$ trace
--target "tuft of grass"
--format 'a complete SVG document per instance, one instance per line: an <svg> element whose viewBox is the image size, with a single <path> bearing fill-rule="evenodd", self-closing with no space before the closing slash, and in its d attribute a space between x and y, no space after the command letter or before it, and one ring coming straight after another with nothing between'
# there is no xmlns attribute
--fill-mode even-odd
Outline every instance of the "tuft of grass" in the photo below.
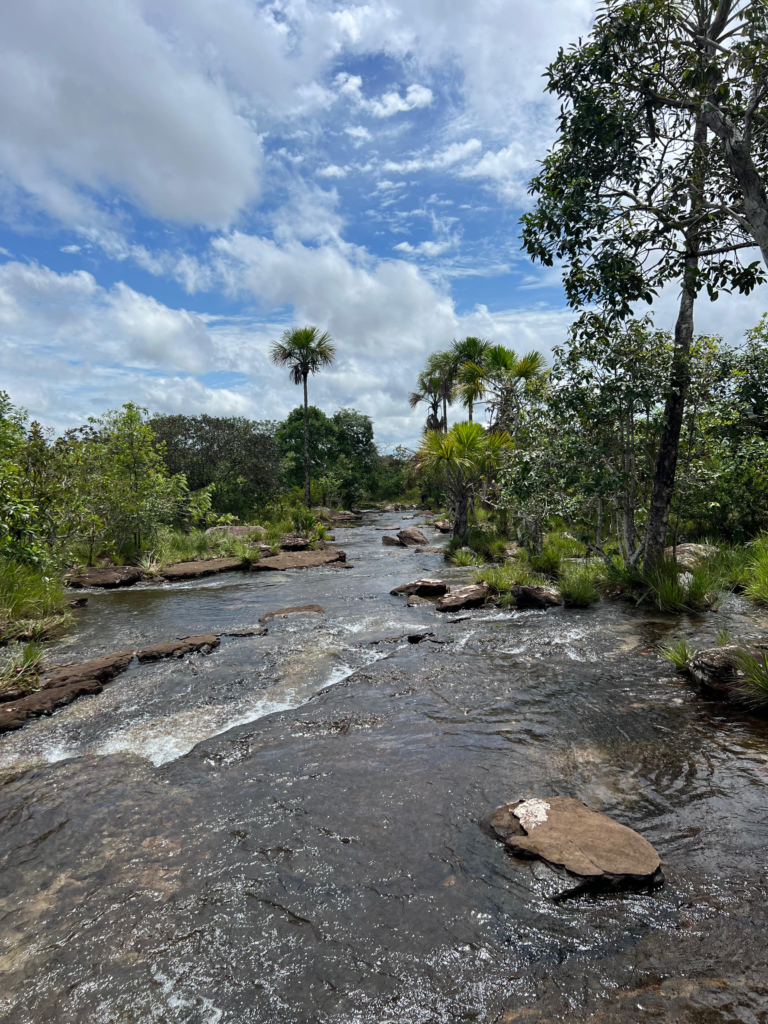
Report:
<svg viewBox="0 0 768 1024"><path fill-rule="evenodd" d="M572 607L585 608L600 600L604 575L600 566L587 565L579 566L570 565L561 575L559 581L559 587L565 604Z"/></svg>
<svg viewBox="0 0 768 1024"><path fill-rule="evenodd" d="M465 567L480 564L481 560L475 551L465 548L459 548L450 556L450 560L455 566Z"/></svg>
<svg viewBox="0 0 768 1024"><path fill-rule="evenodd" d="M754 544L749 569L749 580L744 589L745 595L759 605L768 606L768 547L762 539Z"/></svg>
<svg viewBox="0 0 768 1024"><path fill-rule="evenodd" d="M551 546L545 543L540 554L530 555L529 560L532 569L552 579L560 575L561 569L562 556L557 547Z"/></svg>
<svg viewBox="0 0 768 1024"><path fill-rule="evenodd" d="M40 643L60 638L73 623L73 617L68 613L49 616L38 619L19 619L0 628L0 644L5 644L11 642L29 642Z"/></svg>
<svg viewBox="0 0 768 1024"><path fill-rule="evenodd" d="M742 546L729 547L721 545L717 555L707 562L718 578L720 589L734 591L742 591L749 585L751 578L751 564L754 556L748 547Z"/></svg>
<svg viewBox="0 0 768 1024"><path fill-rule="evenodd" d="M64 606L64 594L62 581L54 574L43 568L9 559L1 559L0 564L0 618L12 621L23 619L35 619L49 617L61 612Z"/></svg>
<svg viewBox="0 0 768 1024"><path fill-rule="evenodd" d="M672 663L677 670L683 670L688 660L697 652L689 646L687 639L684 637L667 645L660 646L658 649L660 654Z"/></svg>
<svg viewBox="0 0 768 1024"><path fill-rule="evenodd" d="M257 560L257 550L253 542L246 538L233 536L224 530L209 535L202 530L193 530L188 533L175 529L165 527L158 530L151 549L145 552L138 563L150 572L157 572L169 565L180 562L203 560L222 557L237 557L242 559Z"/></svg>
<svg viewBox="0 0 768 1024"><path fill-rule="evenodd" d="M725 628L717 632L716 638L716 642L718 647L722 647L727 646L730 642L731 637L730 630Z"/></svg>
<svg viewBox="0 0 768 1024"><path fill-rule="evenodd" d="M35 688L43 656L41 647L36 643L31 642L24 644L12 644L0 658L0 693L12 689L19 689L23 691L29 691Z"/></svg>
<svg viewBox="0 0 768 1024"><path fill-rule="evenodd" d="M736 656L737 664L744 675L744 680L740 688L742 697L751 707L763 709L768 707L768 652L763 652L757 657L746 651L739 651Z"/></svg>
<svg viewBox="0 0 768 1024"><path fill-rule="evenodd" d="M509 593L515 585L530 584L528 585L546 584L550 582L548 578L531 571L527 565L516 560L509 560L501 565L484 565L474 573L474 582L486 582L495 593L503 595Z"/></svg>

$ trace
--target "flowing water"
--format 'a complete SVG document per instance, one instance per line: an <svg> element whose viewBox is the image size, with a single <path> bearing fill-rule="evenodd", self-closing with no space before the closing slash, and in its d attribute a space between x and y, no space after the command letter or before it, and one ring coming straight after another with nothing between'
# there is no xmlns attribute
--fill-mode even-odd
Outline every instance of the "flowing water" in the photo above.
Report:
<svg viewBox="0 0 768 1024"><path fill-rule="evenodd" d="M149 584L121 592L94 594L58 657L75 660L197 632L242 633L267 612L291 605L321 604L326 612L272 619L265 637L226 637L211 655L132 667L103 690L0 740L0 1018L16 1024L146 1022L161 1024L427 1024L432 1022L595 1021L768 1022L768 725L694 692L653 650L671 630L707 647L723 626L738 640L767 634L765 615L731 598L717 614L679 620L609 601L587 611L505 612L489 609L447 617L388 595L392 586L427 574L462 583L468 570L446 568L440 555L381 546L381 527L412 525L392 516L366 516L363 525L335 531L352 566L279 574L232 574L181 585ZM483 830L483 818L504 801L557 794L575 796L643 833L661 855L666 883L652 894L551 899L552 878L540 864L513 859ZM383 638L426 630L435 634L417 645Z"/></svg>

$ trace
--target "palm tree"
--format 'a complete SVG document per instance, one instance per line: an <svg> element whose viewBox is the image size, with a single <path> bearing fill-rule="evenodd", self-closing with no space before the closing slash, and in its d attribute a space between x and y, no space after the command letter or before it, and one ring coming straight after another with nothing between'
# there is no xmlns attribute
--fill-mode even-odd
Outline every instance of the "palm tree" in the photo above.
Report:
<svg viewBox="0 0 768 1024"><path fill-rule="evenodd" d="M304 445L305 499L307 507L311 507L309 441L309 424L307 383L308 375L317 373L321 369L333 364L336 353L336 349L328 332L320 332L319 328L312 326L307 326L300 328L286 329L279 341L271 342L270 359L275 365L289 367L291 381L297 385L303 384L304 416Z"/></svg>
<svg viewBox="0 0 768 1024"><path fill-rule="evenodd" d="M441 427L444 432L448 432L448 405L453 403L455 379L456 372L451 351L432 353L427 362L425 372L439 380L439 389L443 410L443 414Z"/></svg>
<svg viewBox="0 0 768 1024"><path fill-rule="evenodd" d="M485 393L473 386L472 381L478 382L476 372L469 369L468 364L472 365L476 368L482 368L488 351L491 347L489 342L473 336L468 337L454 342L450 350L450 354L453 366L454 378L458 379L457 393L468 410L468 419L471 424L473 420L473 406L476 401L481 401Z"/></svg>
<svg viewBox="0 0 768 1024"><path fill-rule="evenodd" d="M519 358L515 353L501 345L488 347L482 370L482 385L491 413L492 426L495 416L495 426L504 430L512 429L515 441L517 441L520 427L524 395L531 394L533 385L542 380L546 373L546 360L540 352L532 351Z"/></svg>
<svg viewBox="0 0 768 1024"><path fill-rule="evenodd" d="M441 382L440 377L429 373L428 367L417 378L417 390L409 394L409 404L412 409L422 402L426 402L430 410L427 417L425 430L440 429L441 425L440 410L442 397L441 392Z"/></svg>
<svg viewBox="0 0 768 1024"><path fill-rule="evenodd" d="M454 514L453 535L465 542L469 533L468 520L469 504L475 484L498 468L504 455L512 446L511 438L505 433L489 433L479 424L471 422L455 424L446 434L432 429L424 435L417 456L417 463L425 469L435 469L443 472Z"/></svg>

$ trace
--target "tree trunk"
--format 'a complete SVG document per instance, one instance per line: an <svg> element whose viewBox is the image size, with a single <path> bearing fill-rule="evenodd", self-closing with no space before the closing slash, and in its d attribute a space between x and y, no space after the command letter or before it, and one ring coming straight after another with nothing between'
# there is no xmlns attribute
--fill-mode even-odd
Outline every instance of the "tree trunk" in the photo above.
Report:
<svg viewBox="0 0 768 1024"><path fill-rule="evenodd" d="M453 536L459 538L464 544L468 537L468 494L465 488L459 487L455 493L454 504L454 513Z"/></svg>
<svg viewBox="0 0 768 1024"><path fill-rule="evenodd" d="M447 398L444 392L443 397L443 430L446 434L448 431L448 423L447 402Z"/></svg>
<svg viewBox="0 0 768 1024"><path fill-rule="evenodd" d="M688 271L698 266L698 258L694 256L686 261L686 272L675 331L675 342L669 395L665 404L664 423L659 446L653 482L651 500L644 538L644 565L651 570L663 561L671 503L674 489L680 437L690 376L689 357L694 328L693 312L695 299L691 287Z"/></svg>
<svg viewBox="0 0 768 1024"><path fill-rule="evenodd" d="M308 403L307 374L304 372L303 379L304 405L304 459L305 481L305 501L307 508L311 508L310 468L309 447L309 426Z"/></svg>
<svg viewBox="0 0 768 1024"><path fill-rule="evenodd" d="M470 400L468 403L468 420L470 423L473 422L473 402Z"/></svg>

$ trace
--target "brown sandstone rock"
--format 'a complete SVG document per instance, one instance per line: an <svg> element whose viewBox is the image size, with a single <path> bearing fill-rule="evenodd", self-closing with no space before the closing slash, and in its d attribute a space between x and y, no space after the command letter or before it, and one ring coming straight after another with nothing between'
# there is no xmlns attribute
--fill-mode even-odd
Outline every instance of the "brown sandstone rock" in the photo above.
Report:
<svg viewBox="0 0 768 1024"><path fill-rule="evenodd" d="M392 546L401 547L405 546L403 542L397 537L386 535L386 534L382 536L382 544L385 546Z"/></svg>
<svg viewBox="0 0 768 1024"><path fill-rule="evenodd" d="M445 553L445 548L438 546L422 546L414 549L416 553Z"/></svg>
<svg viewBox="0 0 768 1024"><path fill-rule="evenodd" d="M442 521L436 521L431 524L434 528L436 530L443 533L447 533L451 532L453 528L452 523L448 520L444 520Z"/></svg>
<svg viewBox="0 0 768 1024"><path fill-rule="evenodd" d="M42 690L52 689L71 684L83 679L94 678L103 683L108 682L127 668L135 653L135 649L127 649L104 655L84 663L72 663L52 666L39 677L39 685Z"/></svg>
<svg viewBox="0 0 768 1024"><path fill-rule="evenodd" d="M308 538L298 536L293 533L288 535L283 535L280 539L280 546L281 550L290 551L304 551L309 549L309 542Z"/></svg>
<svg viewBox="0 0 768 1024"><path fill-rule="evenodd" d="M480 583L458 589L441 597L435 606L438 612L450 612L484 605L490 593L490 589L486 583Z"/></svg>
<svg viewBox="0 0 768 1024"><path fill-rule="evenodd" d="M254 572L275 571L283 571L290 569L312 568L337 563L341 565L346 565L346 553L336 548L328 547L323 550L291 552L282 552L278 555L261 558L250 566L250 571Z"/></svg>
<svg viewBox="0 0 768 1024"><path fill-rule="evenodd" d="M145 578L144 571L137 567L127 566L100 566L88 568L82 572L68 577L67 582L69 586L77 589L87 587L109 589L130 586Z"/></svg>
<svg viewBox="0 0 768 1024"><path fill-rule="evenodd" d="M512 593L517 607L521 609L547 609L563 603L561 594L557 588L537 585L517 585L512 588Z"/></svg>
<svg viewBox="0 0 768 1024"><path fill-rule="evenodd" d="M166 658L181 658L191 653L200 652L207 653L220 645L220 637L215 634L202 634L177 639L152 645L137 652L137 657L140 662L147 662L160 660Z"/></svg>
<svg viewBox="0 0 768 1024"><path fill-rule="evenodd" d="M422 597L435 596L441 596L447 593L450 588L441 580L426 578L422 578L397 587L390 591L391 596L408 595L417 595Z"/></svg>
<svg viewBox="0 0 768 1024"><path fill-rule="evenodd" d="M160 575L167 581L171 582L198 579L226 572L247 569L247 564L244 560L237 558L219 558L213 559L177 563L167 567Z"/></svg>
<svg viewBox="0 0 768 1024"><path fill-rule="evenodd" d="M427 539L424 535L417 527L413 526L398 532L398 537L402 544L409 546L428 545Z"/></svg>
<svg viewBox="0 0 768 1024"><path fill-rule="evenodd" d="M321 606L317 604L308 604L301 606L292 606L268 612L260 617L259 622L262 623L266 622L273 618L279 617L283 617L290 614L303 613L310 613L325 614L325 609Z"/></svg>
<svg viewBox="0 0 768 1024"><path fill-rule="evenodd" d="M600 888L645 888L660 883L660 859L650 843L636 832L601 813L593 810L578 800L566 797L523 800L501 808L490 817L491 828L513 853L521 856L539 858L578 877L585 886Z"/></svg>

